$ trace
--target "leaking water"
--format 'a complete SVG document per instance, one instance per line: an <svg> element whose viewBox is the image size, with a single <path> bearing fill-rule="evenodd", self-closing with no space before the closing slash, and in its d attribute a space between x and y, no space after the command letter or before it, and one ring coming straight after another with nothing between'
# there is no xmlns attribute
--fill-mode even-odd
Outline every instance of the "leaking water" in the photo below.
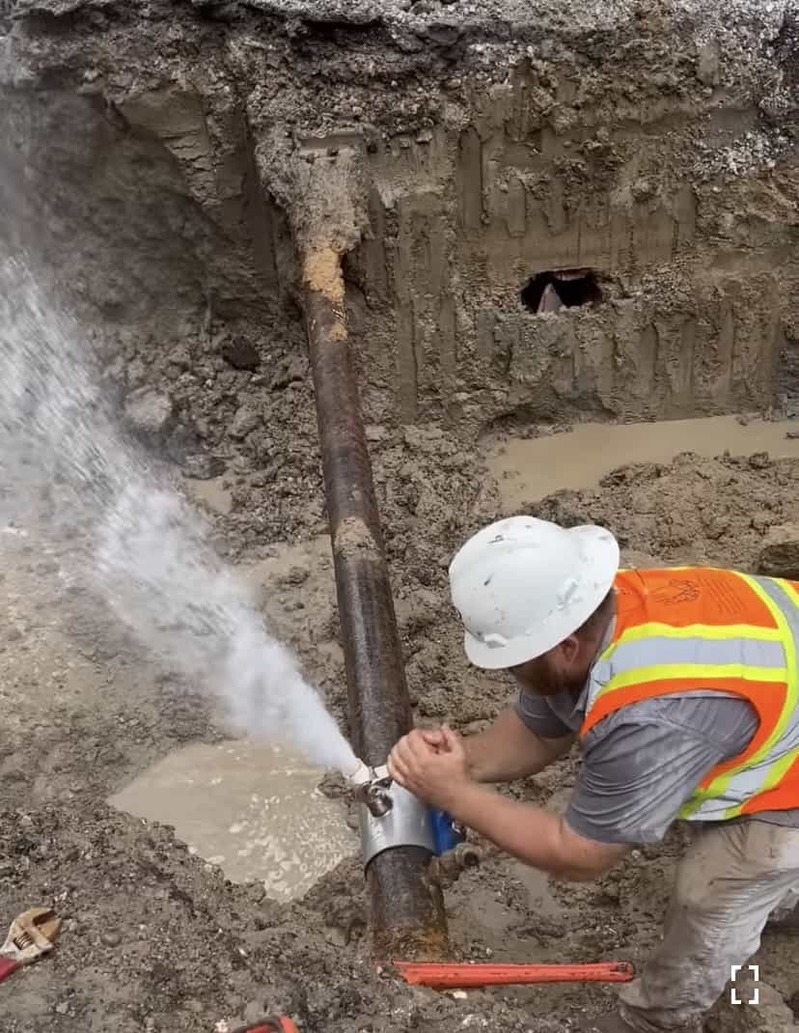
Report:
<svg viewBox="0 0 799 1033"><path fill-rule="evenodd" d="M34 494L50 498L49 532L55 534L66 526L81 527L84 573L115 614L155 657L193 685L222 700L233 728L249 736L291 743L312 763L345 770L354 768L355 756L314 688L303 678L290 651L269 634L244 585L221 561L209 544L208 528L190 505L122 435L91 371L93 358L74 323L51 301L22 260L0 254L0 471L10 504Z"/></svg>

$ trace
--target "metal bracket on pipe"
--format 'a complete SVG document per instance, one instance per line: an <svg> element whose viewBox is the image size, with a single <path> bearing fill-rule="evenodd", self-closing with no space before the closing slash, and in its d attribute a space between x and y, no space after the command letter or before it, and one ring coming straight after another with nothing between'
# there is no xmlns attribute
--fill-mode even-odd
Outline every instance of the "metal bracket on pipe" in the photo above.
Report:
<svg viewBox="0 0 799 1033"><path fill-rule="evenodd" d="M391 848L413 846L420 847L434 854L435 850L433 834L428 809L423 803L397 783L392 782L386 791L391 797L392 807L380 816L373 815L365 804L360 804L359 817L363 862L365 868L379 854Z"/></svg>

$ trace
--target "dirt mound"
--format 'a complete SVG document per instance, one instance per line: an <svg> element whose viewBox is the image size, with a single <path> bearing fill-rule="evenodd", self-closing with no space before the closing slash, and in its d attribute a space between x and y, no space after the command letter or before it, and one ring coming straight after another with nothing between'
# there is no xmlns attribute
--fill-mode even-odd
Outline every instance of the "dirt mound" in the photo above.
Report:
<svg viewBox="0 0 799 1033"><path fill-rule="evenodd" d="M669 464L645 464L621 468L604 478L596 490L579 493L559 493L537 507L536 515L571 525L591 521L611 527L623 546L644 552L666 563L693 563L734 566L753 571L765 536L772 527L794 520L799 512L799 463L792 459L772 461L765 453L747 458L723 457L706 460L686 452Z"/></svg>
<svg viewBox="0 0 799 1033"><path fill-rule="evenodd" d="M421 716L437 719L452 718L462 726L491 717L506 699L508 688L503 678L470 670L463 653L460 631L449 607L446 568L456 547L481 525L506 514L498 508L495 486L487 477L478 457L463 450L456 441L437 433L438 450L427 454L417 446L411 459L405 446L398 445L379 454L380 479L393 486L385 494L389 546L401 624L404 633L409 680ZM799 462L793 459L771 461L768 456L703 458L685 453L669 464L646 464L623 467L606 476L598 487L579 492L561 491L538 503L518 506L519 511L566 524L597 523L610 528L622 544L625 560L635 565L701 563L755 571L764 539L771 528L795 521L799 512Z"/></svg>
<svg viewBox="0 0 799 1033"><path fill-rule="evenodd" d="M492 1027L515 1031L554 1031L560 1027L543 1019L532 1027L524 1012L498 998L475 1007L474 1001L456 1000L406 986L389 973L377 970L355 944L342 951L345 934L334 922L350 922L356 912L349 891L344 906L330 906L338 883L331 878L325 893L314 892L306 904L282 908L264 899L262 886L234 886L216 868L190 856L166 829L130 821L99 805L72 812L60 805L0 814L2 912L15 915L36 900L52 901L65 920L56 952L39 965L16 975L3 988L3 1030L9 1033L74 1030L90 1033L165 1031L208 1033L221 1018L234 1024L278 1010L293 1015L304 1030L340 1032L432 1028L445 1032ZM348 890L359 881L352 866L345 874Z"/></svg>

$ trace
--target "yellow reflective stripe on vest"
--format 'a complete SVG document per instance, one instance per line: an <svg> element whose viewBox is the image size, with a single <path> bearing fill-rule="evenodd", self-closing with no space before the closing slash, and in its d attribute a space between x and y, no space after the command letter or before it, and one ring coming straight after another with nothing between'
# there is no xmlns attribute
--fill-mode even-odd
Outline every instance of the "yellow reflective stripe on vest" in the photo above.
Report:
<svg viewBox="0 0 799 1033"><path fill-rule="evenodd" d="M679 809L677 816L686 821L693 814L704 804L706 800L714 798L717 794L713 787L716 783L722 780L718 779L712 783L706 789L700 788L695 789L689 800Z"/></svg>
<svg viewBox="0 0 799 1033"><path fill-rule="evenodd" d="M743 770L764 760L784 733L789 719L799 703L799 679L796 644L793 631L782 607L755 578L734 571L755 592L771 613L777 625L785 650L787 691L782 713L771 733L758 750L742 764L738 765L712 781L707 788L698 792L689 804L698 798L696 806L690 806L690 812L694 812L704 799L722 796L733 778ZM796 757L790 754L775 761L769 768L754 795L776 785ZM744 802L725 809L724 819L734 818L740 814L744 806ZM783 582L779 587L784 591L791 588Z"/></svg>
<svg viewBox="0 0 799 1033"><path fill-rule="evenodd" d="M785 683L785 667L750 667L739 663L727 664L709 664L677 662L636 668L616 674L605 684L596 698L599 698L610 692L647 682L675 680L696 680L697 688L702 689L702 678L712 682L724 679L732 679L780 684Z"/></svg>
<svg viewBox="0 0 799 1033"><path fill-rule="evenodd" d="M678 639L689 638L700 638L716 640L724 640L735 638L782 642L783 636L779 628L762 628L749 624L734 624L719 626L713 625L695 624L678 627L656 622L651 622L627 629L619 637L616 644L641 640L654 636L660 636Z"/></svg>
<svg viewBox="0 0 799 1033"><path fill-rule="evenodd" d="M763 792L773 788L778 784L799 756L799 746L786 754L770 765L767 773L758 791ZM738 812L739 807L730 807L725 812L725 816L736 816L732 812Z"/></svg>
<svg viewBox="0 0 799 1033"><path fill-rule="evenodd" d="M754 577L738 574L758 595L771 612L782 636L785 651L787 674L787 693L782 713L770 736L748 763L753 764L763 759L778 740L782 737L789 719L799 703L799 676L796 643L793 630L785 613L779 604L771 595Z"/></svg>
<svg viewBox="0 0 799 1033"><path fill-rule="evenodd" d="M773 579L786 594L791 602L799 609L799 593L790 582L784 579L776 578Z"/></svg>

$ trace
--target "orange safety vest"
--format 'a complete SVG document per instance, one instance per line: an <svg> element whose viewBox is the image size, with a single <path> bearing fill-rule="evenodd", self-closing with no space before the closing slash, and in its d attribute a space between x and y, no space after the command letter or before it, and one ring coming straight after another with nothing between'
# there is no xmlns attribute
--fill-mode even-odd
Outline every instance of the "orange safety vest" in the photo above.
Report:
<svg viewBox="0 0 799 1033"><path fill-rule="evenodd" d="M799 808L799 582L747 575L735 571L700 567L684 567L646 570L620 570L615 581L617 612L611 641L598 657L590 674L586 715L579 734L581 738L605 717L624 706L648 698L700 689L715 690L747 699L758 713L759 725L751 743L741 754L715 767L699 785L679 815L692 820L721 820L758 811Z"/></svg>

